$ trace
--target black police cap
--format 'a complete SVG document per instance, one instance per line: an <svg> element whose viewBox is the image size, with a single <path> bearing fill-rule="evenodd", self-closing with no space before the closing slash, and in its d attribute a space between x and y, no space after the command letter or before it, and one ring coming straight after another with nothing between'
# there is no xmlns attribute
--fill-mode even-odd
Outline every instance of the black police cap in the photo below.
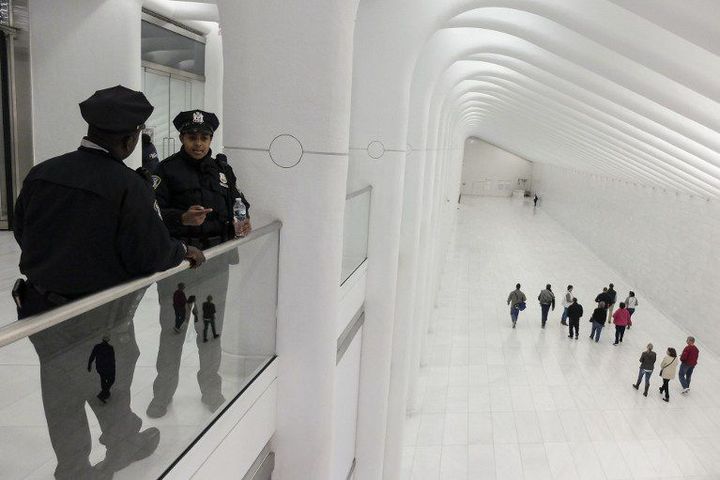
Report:
<svg viewBox="0 0 720 480"><path fill-rule="evenodd" d="M92 96L79 104L82 116L89 125L104 131L115 133L127 133L134 132L142 128L154 109L142 92L132 90L123 86L117 86L96 91Z"/></svg>
<svg viewBox="0 0 720 480"><path fill-rule="evenodd" d="M180 133L190 133L194 132L199 133L206 133L213 134L218 127L220 122L215 114L199 110L192 110L179 113L173 120L173 124Z"/></svg>

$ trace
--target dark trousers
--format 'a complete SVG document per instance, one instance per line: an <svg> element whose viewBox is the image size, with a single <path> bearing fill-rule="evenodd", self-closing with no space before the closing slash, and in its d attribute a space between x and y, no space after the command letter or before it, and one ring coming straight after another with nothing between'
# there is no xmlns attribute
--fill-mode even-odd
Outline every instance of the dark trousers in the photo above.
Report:
<svg viewBox="0 0 720 480"><path fill-rule="evenodd" d="M213 337L217 337L216 327L214 318L204 318L203 320L204 324L203 333L203 342L207 341L207 337L208 327L210 326L212 330L213 336Z"/></svg>
<svg viewBox="0 0 720 480"><path fill-rule="evenodd" d="M107 399L111 396L110 389L115 381L115 371L110 371L108 372L99 372L101 387L101 391L97 398L103 399Z"/></svg>
<svg viewBox="0 0 720 480"><path fill-rule="evenodd" d="M683 388L689 388L693 371L695 366L691 366L684 363L681 363L679 370L679 375L678 373L679 380Z"/></svg>
<svg viewBox="0 0 720 480"><path fill-rule="evenodd" d="M617 343L622 342L624 334L626 327L624 326L620 326L616 325L615 328L615 343Z"/></svg>
<svg viewBox="0 0 720 480"><path fill-rule="evenodd" d="M573 332L574 330L574 335L576 338L579 334L579 318L569 318L568 321L569 328L569 332L570 336L573 336Z"/></svg>
<svg viewBox="0 0 720 480"><path fill-rule="evenodd" d="M180 329L185 320L186 316L185 309L183 308L179 308L174 306L175 312L175 327L176 329Z"/></svg>
<svg viewBox="0 0 720 480"><path fill-rule="evenodd" d="M543 326L546 324L551 305L549 304L541 304L542 317L541 321Z"/></svg>
<svg viewBox="0 0 720 480"><path fill-rule="evenodd" d="M88 403L98 420L102 433L99 440L107 449L107 455L118 455L137 447L131 443L142 426L142 420L132 412L130 404L131 398L130 389L139 352L134 333L133 317L145 290L140 290L31 336L30 340L39 356L42 400L50 439L57 458L55 479L79 479L92 478L89 456L92 448L92 441L85 407ZM114 395L112 400L105 405L97 399L97 386L95 377L85 369L91 351L104 335L110 335L115 350L116 372L114 380ZM56 307L30 287L18 317L24 318ZM108 385L101 381L101 386Z"/></svg>
<svg viewBox="0 0 720 480"><path fill-rule="evenodd" d="M660 388L660 393L665 393L665 399L669 400L670 396L669 395L669 379L664 379L663 377L663 384Z"/></svg>
<svg viewBox="0 0 720 480"><path fill-rule="evenodd" d="M213 302L216 306L216 327L222 332L229 275L229 260L225 254L208 261L198 269L187 270L157 284L160 307L160 324L161 328L159 348L156 363L157 375L153 384L154 402L166 405L170 403L177 389L185 335L175 333L173 329L175 325L175 314L173 304L173 295L178 283L183 282L188 296L195 295L199 302L209 295L213 295ZM203 398L217 398L221 396L222 379L218 373L222 357L221 342L204 343L200 337L199 324L195 324L199 363L197 379Z"/></svg>

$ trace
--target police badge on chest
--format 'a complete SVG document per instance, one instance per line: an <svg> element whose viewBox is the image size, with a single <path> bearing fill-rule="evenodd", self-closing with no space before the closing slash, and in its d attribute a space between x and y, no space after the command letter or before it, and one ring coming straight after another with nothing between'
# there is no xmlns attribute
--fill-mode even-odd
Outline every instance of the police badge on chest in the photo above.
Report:
<svg viewBox="0 0 720 480"><path fill-rule="evenodd" d="M222 172L220 172L219 175L219 181L221 186L225 188L229 188L229 187L226 175Z"/></svg>

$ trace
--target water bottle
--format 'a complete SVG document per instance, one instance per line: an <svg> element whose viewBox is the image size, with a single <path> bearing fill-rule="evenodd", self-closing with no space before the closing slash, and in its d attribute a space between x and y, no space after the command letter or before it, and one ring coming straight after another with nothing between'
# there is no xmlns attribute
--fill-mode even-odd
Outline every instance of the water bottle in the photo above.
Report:
<svg viewBox="0 0 720 480"><path fill-rule="evenodd" d="M234 223L236 236L240 237L245 235L241 235L239 228L242 223L247 219L247 209L241 198L236 198L234 203L233 210Z"/></svg>

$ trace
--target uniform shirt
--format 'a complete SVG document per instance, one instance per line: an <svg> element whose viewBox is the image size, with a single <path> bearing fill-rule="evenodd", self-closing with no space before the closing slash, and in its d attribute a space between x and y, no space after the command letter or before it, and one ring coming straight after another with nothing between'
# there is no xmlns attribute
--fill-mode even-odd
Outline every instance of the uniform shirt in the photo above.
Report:
<svg viewBox="0 0 720 480"><path fill-rule="evenodd" d="M232 210L235 198L241 198L248 211L250 206L236 186L236 178L232 169L228 164L211 157L212 151L202 160L195 160L182 150L162 161L154 177L156 197L164 220L172 236L176 238L195 238L206 239L210 237L221 237L222 241L234 238L233 214ZM200 205L214 210L207 215L205 222L199 226L182 226L181 215L194 205Z"/></svg>
<svg viewBox="0 0 720 480"><path fill-rule="evenodd" d="M158 167L160 162L158 156L157 151L155 147L152 143L148 143L142 147L142 166L152 173L155 173Z"/></svg>
<svg viewBox="0 0 720 480"><path fill-rule="evenodd" d="M46 161L32 168L25 180L16 204L14 235L21 249L20 270L32 283L49 291L68 296L90 294L132 279L174 267L182 261L185 255L185 247L181 242L171 239L155 205L152 189L143 178L123 163L86 141L78 150Z"/></svg>

